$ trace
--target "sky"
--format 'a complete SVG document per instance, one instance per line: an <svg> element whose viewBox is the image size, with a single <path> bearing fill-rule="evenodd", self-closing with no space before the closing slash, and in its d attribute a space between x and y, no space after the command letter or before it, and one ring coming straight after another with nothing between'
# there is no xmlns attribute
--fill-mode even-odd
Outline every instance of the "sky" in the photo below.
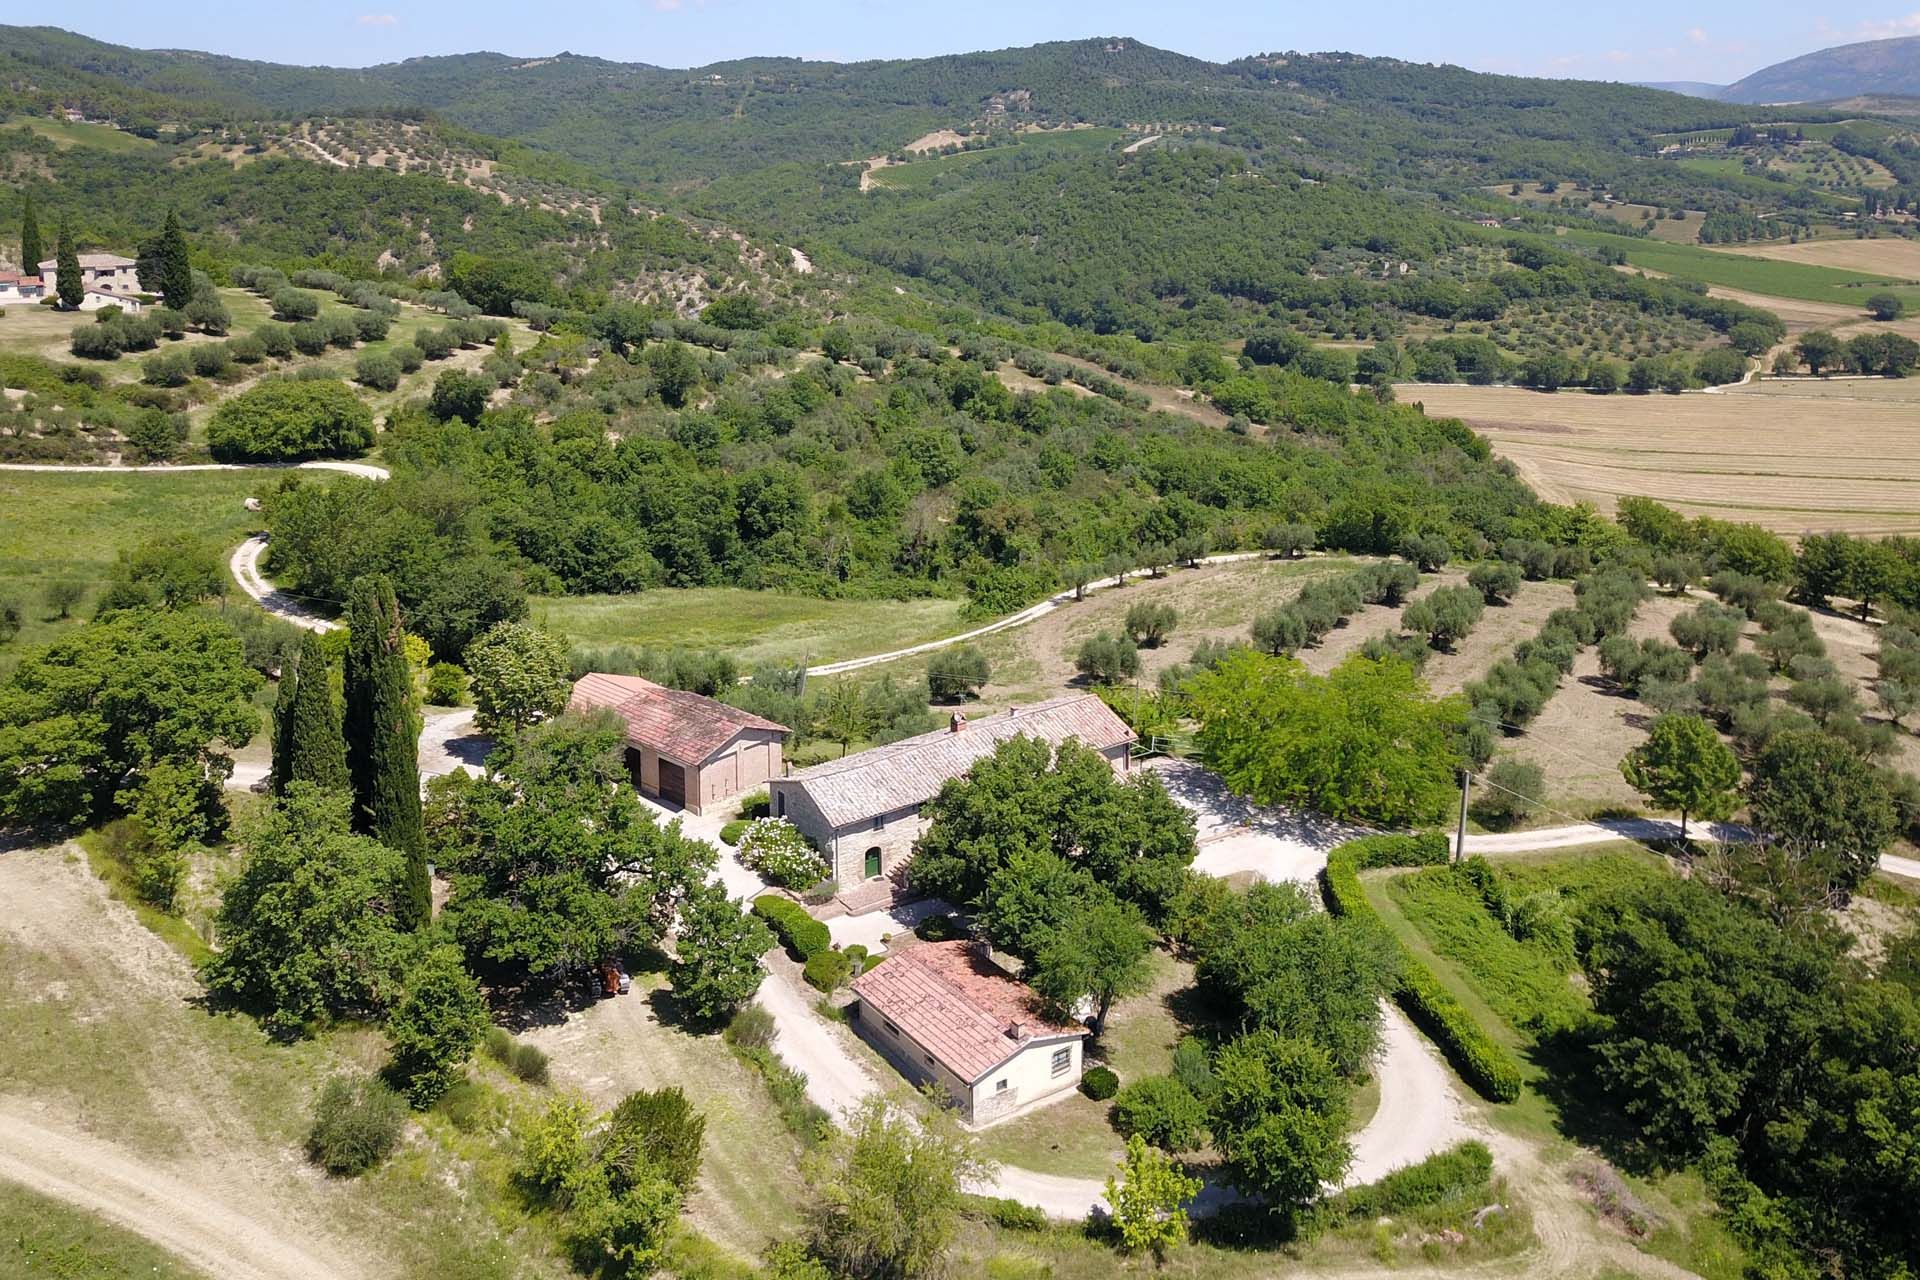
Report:
<svg viewBox="0 0 1920 1280"><path fill-rule="evenodd" d="M755 54L838 60L922 56L1102 35L1128 35L1158 46L1218 61L1256 52L1340 50L1513 74L1618 80L1730 82L1774 62L1835 44L1920 33L1917 2L1836 6L1832 17L1794 0L1613 0L1609 3L1516 5L1510 0L1354 0L1335 4L1238 0L1121 0L1075 4L1033 0L979 0L939 5L911 0L559 0L542 5L506 0L198 0L184 5L138 0L0 0L0 23L59 25L105 41L145 48L189 48L286 63L362 66L414 56L487 50L530 56L569 52L680 68Z"/></svg>

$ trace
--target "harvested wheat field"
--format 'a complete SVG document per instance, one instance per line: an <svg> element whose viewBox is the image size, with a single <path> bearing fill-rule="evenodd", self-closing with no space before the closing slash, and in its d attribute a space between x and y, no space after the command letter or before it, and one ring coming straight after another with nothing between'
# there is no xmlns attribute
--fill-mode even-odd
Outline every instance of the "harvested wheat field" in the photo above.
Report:
<svg viewBox="0 0 1920 1280"><path fill-rule="evenodd" d="M1857 271L1865 273L1920 279L1920 241L1897 238L1847 238L1804 241L1796 244L1785 241L1754 243L1716 251Z"/></svg>
<svg viewBox="0 0 1920 1280"><path fill-rule="evenodd" d="M1518 388L1420 384L1400 388L1401 400L1423 402L1431 415L1463 418L1488 439L1542 498L1559 503L1588 500L1608 512L1622 496L1648 496L1690 514L1758 523L1785 535L1836 529L1871 534L1920 532L1920 416L1910 402L1891 396L1809 406L1796 395L1726 394L1594 396L1576 392L1546 394Z"/></svg>

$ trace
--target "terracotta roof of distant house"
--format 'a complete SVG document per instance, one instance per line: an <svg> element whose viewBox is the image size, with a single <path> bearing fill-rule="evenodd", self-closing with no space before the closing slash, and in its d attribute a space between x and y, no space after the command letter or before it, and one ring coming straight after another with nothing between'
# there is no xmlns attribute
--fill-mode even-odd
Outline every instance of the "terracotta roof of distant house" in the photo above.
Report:
<svg viewBox="0 0 1920 1280"><path fill-rule="evenodd" d="M1034 1041L1086 1035L1084 1028L1051 1022L1032 1013L1030 989L978 954L970 940L918 944L902 949L856 979L851 987L866 1007L893 1023L963 1081L976 1082Z"/></svg>
<svg viewBox="0 0 1920 1280"><path fill-rule="evenodd" d="M575 683L569 701L569 710L606 708L615 711L626 722L628 743L650 748L672 761L698 765L744 730L759 730L785 734L788 728L702 695L666 687L639 677L590 672Z"/></svg>
<svg viewBox="0 0 1920 1280"><path fill-rule="evenodd" d="M1073 738L1099 751L1134 741L1133 731L1095 695L1079 693L964 722L962 729L943 729L797 771L788 780L800 782L828 822L838 828L931 800L945 781L963 774L977 761L990 755L1001 742L1024 735L1055 745Z"/></svg>

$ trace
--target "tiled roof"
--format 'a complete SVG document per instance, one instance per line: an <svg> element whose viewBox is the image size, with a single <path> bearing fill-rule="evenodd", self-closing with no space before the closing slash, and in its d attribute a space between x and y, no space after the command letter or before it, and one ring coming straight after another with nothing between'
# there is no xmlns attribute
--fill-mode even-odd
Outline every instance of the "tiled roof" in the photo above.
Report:
<svg viewBox="0 0 1920 1280"><path fill-rule="evenodd" d="M625 719L629 744L651 748L659 754L681 764L698 765L744 730L762 730L785 735L786 727L702 695L672 689L638 677L589 672L575 684L569 699L569 710L608 708Z"/></svg>
<svg viewBox="0 0 1920 1280"><path fill-rule="evenodd" d="M1086 1034L1083 1028L1049 1022L1031 1012L1029 989L977 954L973 941L959 940L915 945L901 950L854 981L852 988L867 1008L894 1024L956 1076L975 1083L1035 1040Z"/></svg>
<svg viewBox="0 0 1920 1280"><path fill-rule="evenodd" d="M135 260L111 253L82 253L77 255L78 263L82 270L93 270L132 267L137 265ZM46 259L37 264L42 269L57 269L57 259Z"/></svg>
<svg viewBox="0 0 1920 1280"><path fill-rule="evenodd" d="M1067 696L968 722L959 732L943 729L797 771L787 780L801 785L833 828L844 827L932 799L945 781L961 775L1005 741L1018 736L1033 737L1057 746L1071 738L1100 751L1134 740L1134 733L1095 695L1083 694Z"/></svg>

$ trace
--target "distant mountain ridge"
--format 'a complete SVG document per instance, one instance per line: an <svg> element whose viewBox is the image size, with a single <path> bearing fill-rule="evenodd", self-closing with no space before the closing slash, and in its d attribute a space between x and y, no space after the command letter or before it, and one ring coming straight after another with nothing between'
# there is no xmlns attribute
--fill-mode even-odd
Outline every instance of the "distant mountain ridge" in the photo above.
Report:
<svg viewBox="0 0 1920 1280"><path fill-rule="evenodd" d="M1766 67L1725 88L1717 97L1723 101L1746 104L1824 102L1864 95L1920 96L1920 35L1848 44L1822 50Z"/></svg>
<svg viewBox="0 0 1920 1280"><path fill-rule="evenodd" d="M1705 82L1689 81L1663 81L1661 82L1632 82L1636 87L1676 93L1711 100L1718 100L1729 86Z"/></svg>

